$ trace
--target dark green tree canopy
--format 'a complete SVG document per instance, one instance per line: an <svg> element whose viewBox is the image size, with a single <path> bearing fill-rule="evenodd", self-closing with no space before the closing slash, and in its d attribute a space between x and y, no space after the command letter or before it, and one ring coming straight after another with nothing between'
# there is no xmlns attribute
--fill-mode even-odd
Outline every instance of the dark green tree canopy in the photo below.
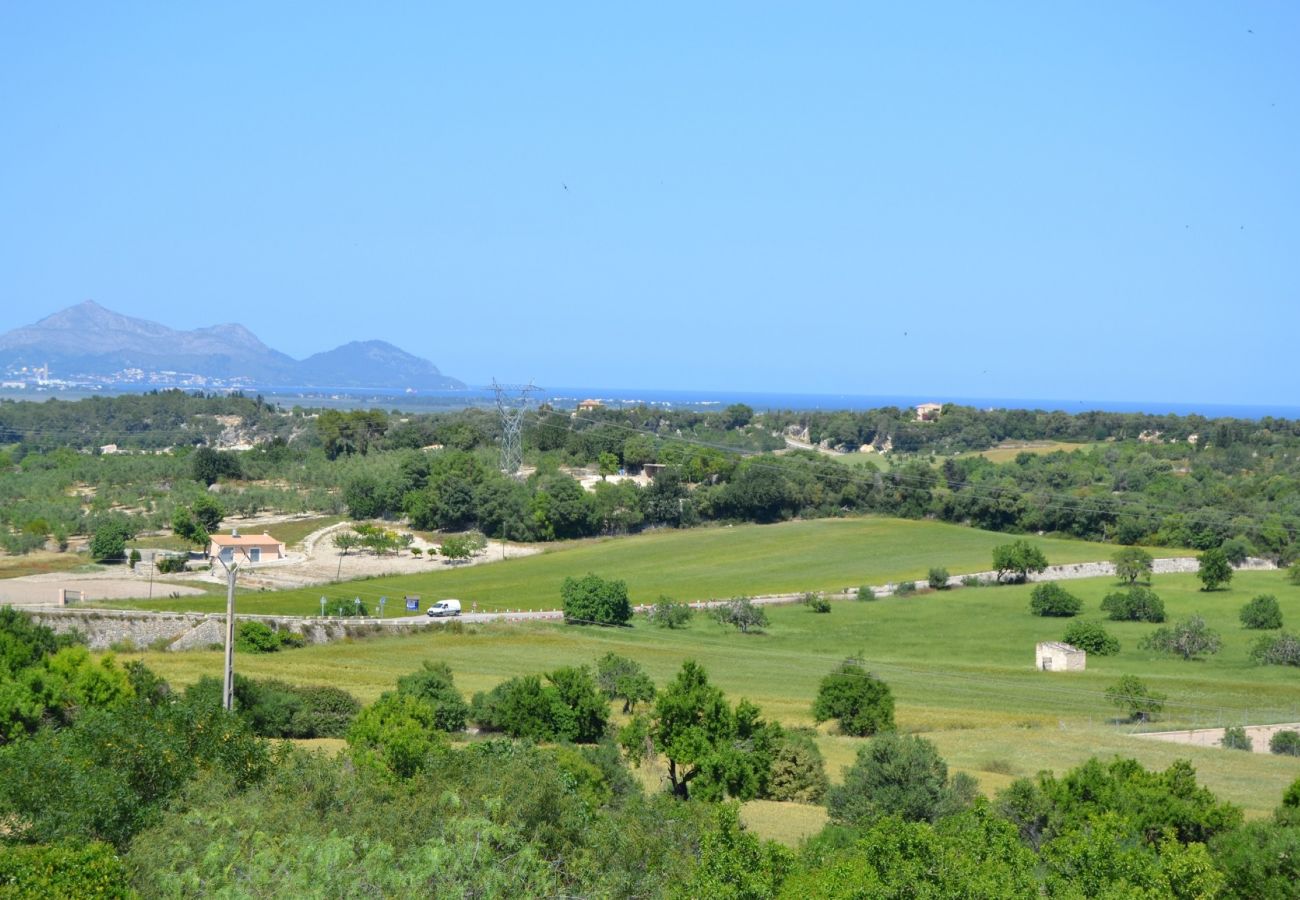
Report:
<svg viewBox="0 0 1300 900"><path fill-rule="evenodd" d="M629 601L626 583L621 580L601 578L591 572L581 578L566 577L561 588L565 621L571 624L626 625L632 617L632 609Z"/></svg>
<svg viewBox="0 0 1300 900"><path fill-rule="evenodd" d="M894 724L894 700L887 684L866 670L860 657L843 661L832 673L822 679L813 708L814 719L819 723L832 719L838 720L841 733L854 736L869 736L881 731L893 730Z"/></svg>

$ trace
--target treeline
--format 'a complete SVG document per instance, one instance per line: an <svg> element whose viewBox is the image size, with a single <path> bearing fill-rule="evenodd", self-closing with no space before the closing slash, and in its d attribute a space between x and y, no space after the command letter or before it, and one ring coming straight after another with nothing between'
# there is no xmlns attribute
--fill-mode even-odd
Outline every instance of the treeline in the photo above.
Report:
<svg viewBox="0 0 1300 900"><path fill-rule="evenodd" d="M698 663L686 662L670 681L656 686L633 661L610 654L595 663L512 679L467 701L446 665L429 662L364 709L340 690L238 680L235 713L223 712L212 678L179 694L138 662L121 668L110 655L98 659L9 609L0 613L0 817L0 892L6 896L403 895L682 897L1055 896L1290 898L1300 875L1300 780L1285 793L1273 818L1245 823L1241 811L1200 786L1188 762L1151 772L1133 760L1091 761L1066 773L1018 779L987 801L969 776L952 773L931 741L895 732L889 688L850 660L828 675L811 703L816 720L835 719L844 735L867 735L839 784L829 786L820 753L808 732L780 727L749 702L727 698ZM735 801L760 797L824 805L830 823L794 850L760 839L741 826ZM336 755L268 744L265 736L345 734L347 747ZM666 768L665 791L645 791L628 763ZM615 727L611 699L632 714L622 728ZM462 730L471 718L489 733L471 740Z"/></svg>

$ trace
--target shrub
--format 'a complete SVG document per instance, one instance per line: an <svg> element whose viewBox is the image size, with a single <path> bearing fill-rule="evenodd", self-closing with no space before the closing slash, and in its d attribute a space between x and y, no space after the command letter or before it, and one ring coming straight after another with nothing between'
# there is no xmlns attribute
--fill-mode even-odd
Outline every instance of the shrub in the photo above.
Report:
<svg viewBox="0 0 1300 900"><path fill-rule="evenodd" d="M347 740L355 760L401 778L408 778L430 766L435 757L445 751L447 744L446 737L436 728L434 707L417 697L387 691L373 704L361 711L348 729Z"/></svg>
<svg viewBox="0 0 1300 900"><path fill-rule="evenodd" d="M332 686L302 686L296 685L291 688L302 703L291 719L289 733L283 736L303 739L320 738L344 738L350 725L362 708L360 702L345 690Z"/></svg>
<svg viewBox="0 0 1300 900"><path fill-rule="evenodd" d="M1140 648L1177 654L1188 660L1199 656L1217 653L1222 645L1221 637L1208 627L1202 617L1193 615L1170 626L1158 629L1140 642Z"/></svg>
<svg viewBox="0 0 1300 900"><path fill-rule="evenodd" d="M632 609L628 599L626 583L621 580L608 580L590 573L580 578L566 577L561 589L566 624L626 625L632 617Z"/></svg>
<svg viewBox="0 0 1300 900"><path fill-rule="evenodd" d="M1300 666L1300 636L1284 631L1275 635L1263 636L1256 641L1250 652L1251 657L1259 665L1283 665Z"/></svg>
<svg viewBox="0 0 1300 900"><path fill-rule="evenodd" d="M1300 731L1290 730L1283 730L1275 733L1270 740L1269 747L1271 753L1279 755L1294 756L1300 756Z"/></svg>
<svg viewBox="0 0 1300 900"><path fill-rule="evenodd" d="M184 572L186 568L188 557L179 555L166 554L168 555L155 556L154 561L155 566L159 574L171 574Z"/></svg>
<svg viewBox="0 0 1300 900"><path fill-rule="evenodd" d="M365 617L369 614L366 602L357 597L351 599L339 598L328 601L325 610L325 615L333 617Z"/></svg>
<svg viewBox="0 0 1300 900"><path fill-rule="evenodd" d="M1276 596L1264 594L1255 597L1240 609L1240 619L1244 627L1251 629L1278 629L1282 627L1282 615Z"/></svg>
<svg viewBox="0 0 1300 900"><path fill-rule="evenodd" d="M124 557L126 540L131 536L127 527L121 522L114 520L108 520L99 525L93 533L89 548L92 559L105 562L120 562Z"/></svg>
<svg viewBox="0 0 1300 900"><path fill-rule="evenodd" d="M1287 580L1294 585L1300 585L1300 561L1292 563L1287 569L1286 574Z"/></svg>
<svg viewBox="0 0 1300 900"><path fill-rule="evenodd" d="M970 779L949 779L947 767L933 743L918 736L890 733L875 737L859 750L854 764L845 770L843 784L829 789L827 807L832 820L852 826L868 825L886 816L895 816L905 821L934 821L969 804L973 793Z"/></svg>
<svg viewBox="0 0 1300 900"><path fill-rule="evenodd" d="M0 846L0 896L19 898L93 897L114 900L134 897L124 863L109 845L97 841L79 846L71 844L23 846Z"/></svg>
<svg viewBox="0 0 1300 900"><path fill-rule="evenodd" d="M813 708L814 719L819 723L832 719L838 720L840 732L855 736L867 736L894 729L894 700L887 684L865 669L861 658L852 658L844 661L833 671L822 679Z"/></svg>
<svg viewBox="0 0 1300 900"><path fill-rule="evenodd" d="M1100 623L1083 621L1074 621L1068 625L1062 639L1066 643L1096 655L1112 655L1119 652L1120 646L1118 639L1108 633Z"/></svg>
<svg viewBox="0 0 1300 900"><path fill-rule="evenodd" d="M536 675L513 678L498 685L489 692L476 694L472 703L471 717L484 729L503 732L512 737L543 741L571 741L581 743L598 742L608 728L608 702L602 697L589 669L585 667L565 667L546 675L546 684Z"/></svg>
<svg viewBox="0 0 1300 900"><path fill-rule="evenodd" d="M1134 675L1125 675L1113 686L1105 691L1107 699L1126 713L1129 719L1135 721L1149 721L1162 711L1166 695L1150 690L1147 685Z"/></svg>
<svg viewBox="0 0 1300 900"><path fill-rule="evenodd" d="M933 567L929 569L928 578L928 583L929 587L935 590L943 590L947 589L950 576L948 570L943 567Z"/></svg>
<svg viewBox="0 0 1300 900"><path fill-rule="evenodd" d="M860 601L871 601L876 599L875 593L872 587L868 585L862 585L857 589L856 598Z"/></svg>
<svg viewBox="0 0 1300 900"><path fill-rule="evenodd" d="M133 568L141 561L142 557L138 549L132 548L129 553L128 560L128 564Z"/></svg>
<svg viewBox="0 0 1300 900"><path fill-rule="evenodd" d="M1253 742L1242 726L1230 726L1225 729L1224 734L1219 743L1223 748L1248 751L1253 751Z"/></svg>
<svg viewBox="0 0 1300 900"><path fill-rule="evenodd" d="M738 597L726 602L713 609L712 613L718 624L734 626L743 633L760 632L769 624L768 616L763 608L754 604L748 597Z"/></svg>
<svg viewBox="0 0 1300 900"><path fill-rule="evenodd" d="M694 610L688 603L677 602L666 596L661 595L648 614L648 619L654 624L660 627L672 629L686 627L693 616Z"/></svg>
<svg viewBox="0 0 1300 900"><path fill-rule="evenodd" d="M961 583L963 587L981 587L987 584L976 575L966 575L961 578Z"/></svg>
<svg viewBox="0 0 1300 900"><path fill-rule="evenodd" d="M917 589L915 581L905 581L898 584L893 591L894 595L901 597L909 596L915 593Z"/></svg>
<svg viewBox="0 0 1300 900"><path fill-rule="evenodd" d="M762 794L764 799L809 804L817 804L822 802L829 786L824 759L811 734L806 730L791 730L783 733L773 749L771 772L765 789Z"/></svg>
<svg viewBox="0 0 1300 900"><path fill-rule="evenodd" d="M1246 562L1253 549L1247 541L1241 538L1231 538L1226 540L1219 546L1230 565L1237 566Z"/></svg>
<svg viewBox="0 0 1300 900"><path fill-rule="evenodd" d="M1054 582L1048 582L1035 586L1031 593L1030 610L1034 615L1049 617L1070 617L1078 614L1082 605L1079 599Z"/></svg>
<svg viewBox="0 0 1300 900"><path fill-rule="evenodd" d="M802 596L801 603L806 606L812 611L816 613L827 613L831 612L831 604L829 600L821 594L814 592L808 592Z"/></svg>
<svg viewBox="0 0 1300 900"><path fill-rule="evenodd" d="M285 630L275 630L261 621L239 621L236 634L236 650L240 652L257 653L275 652L287 647L300 647L305 645L305 639L301 636Z"/></svg>
<svg viewBox="0 0 1300 900"><path fill-rule="evenodd" d="M1163 601L1156 593L1148 588L1137 586L1125 590L1109 593L1102 601L1101 608L1112 621L1139 621L1159 623L1165 621L1165 613Z"/></svg>
<svg viewBox="0 0 1300 900"><path fill-rule="evenodd" d="M427 703L433 708L435 726L443 731L456 732L463 730L470 711L469 705L455 687L452 673L447 663L436 663L426 660L416 672L400 677L397 681L397 694L414 696Z"/></svg>

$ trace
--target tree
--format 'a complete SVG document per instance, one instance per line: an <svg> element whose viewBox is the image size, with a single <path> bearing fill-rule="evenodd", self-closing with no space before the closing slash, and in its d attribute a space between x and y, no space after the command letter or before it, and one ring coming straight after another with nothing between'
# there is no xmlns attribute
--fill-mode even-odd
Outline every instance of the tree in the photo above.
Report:
<svg viewBox="0 0 1300 900"><path fill-rule="evenodd" d="M705 799L719 799L725 795L744 800L759 796L770 776L772 750L782 731L759 718L757 708L742 699L733 711L721 690L710 684L704 668L688 660L668 686L658 694L651 715L636 717L620 734L620 742L637 766L652 750L668 758L668 776L673 795L685 801L694 792Z"/></svg>
<svg viewBox="0 0 1300 900"><path fill-rule="evenodd" d="M204 495L196 499L191 505L190 510L194 518L209 534L217 530L226 512L219 502L210 496Z"/></svg>
<svg viewBox="0 0 1300 900"><path fill-rule="evenodd" d="M1109 634L1100 623L1075 620L1069 624L1062 638L1063 642L1096 655L1112 655L1119 652L1120 646L1118 639Z"/></svg>
<svg viewBox="0 0 1300 900"><path fill-rule="evenodd" d="M452 672L446 663L425 660L416 672L400 677L397 681L397 694L415 697L430 705L434 711L433 724L440 730L447 732L458 732L464 729L469 713L469 706L455 686Z"/></svg>
<svg viewBox="0 0 1300 900"><path fill-rule="evenodd" d="M1163 602L1155 592L1146 587L1134 586L1122 591L1113 592L1106 595L1100 607L1112 621L1139 621L1159 623L1165 621L1165 612Z"/></svg>
<svg viewBox="0 0 1300 900"><path fill-rule="evenodd" d="M175 535L188 543L201 547L206 546L210 539L208 531L204 527L189 511L183 508L177 508L173 514L172 523L172 530Z"/></svg>
<svg viewBox="0 0 1300 900"><path fill-rule="evenodd" d="M662 595L648 613L649 620L659 627L673 629L686 627L695 613L689 604L682 602L677 602L666 596Z"/></svg>
<svg viewBox="0 0 1300 900"><path fill-rule="evenodd" d="M561 587L561 592L566 623L573 624L626 625L632 617L632 610L628 597L626 584L623 580L605 579L589 573L581 578L566 577Z"/></svg>
<svg viewBox="0 0 1300 900"><path fill-rule="evenodd" d="M447 741L437 726L437 712L430 703L414 695L386 692L372 705L362 710L349 728L347 741L357 762L377 767L400 778L409 778L431 765L435 756L446 749Z"/></svg>
<svg viewBox="0 0 1300 900"><path fill-rule="evenodd" d="M1203 591L1213 591L1228 584L1232 580L1233 572L1230 562L1222 549L1211 549L1202 553L1199 558L1198 577L1203 584Z"/></svg>
<svg viewBox="0 0 1300 900"><path fill-rule="evenodd" d="M716 621L723 625L732 625L743 633L760 632L770 624L765 610L761 606L755 605L748 597L738 597L713 608L712 613Z"/></svg>
<svg viewBox="0 0 1300 900"><path fill-rule="evenodd" d="M1232 566L1238 566L1244 564L1251 554L1252 548L1246 540L1237 537L1224 540L1220 547L1225 557Z"/></svg>
<svg viewBox="0 0 1300 900"><path fill-rule="evenodd" d="M1044 571L1048 564L1045 556L1038 547L1023 539L1019 539L1011 543L997 546L993 551L993 567L997 572L997 580L1012 583L1023 583L1030 573L1038 574Z"/></svg>
<svg viewBox="0 0 1300 900"><path fill-rule="evenodd" d="M1119 549L1112 555L1112 561L1115 567L1117 577L1133 585L1139 580L1149 580L1153 570L1154 560L1150 553L1139 547L1127 546Z"/></svg>
<svg viewBox="0 0 1300 900"><path fill-rule="evenodd" d="M1283 624L1281 611L1276 597L1269 594L1263 594L1255 597L1240 609L1240 619L1244 627L1251 629L1280 629Z"/></svg>
<svg viewBox="0 0 1300 900"><path fill-rule="evenodd" d="M727 406L720 412L720 424L724 429L741 428L747 425L752 421L754 414L753 408L743 403L735 403Z"/></svg>
<svg viewBox="0 0 1300 900"><path fill-rule="evenodd" d="M1140 648L1177 654L1188 660L1204 655L1217 653L1223 643L1218 633L1208 628L1204 619L1196 614L1171 625L1158 629L1140 642Z"/></svg>
<svg viewBox="0 0 1300 900"><path fill-rule="evenodd" d="M1115 685L1107 689L1105 693L1108 701L1125 712L1131 721L1149 721L1162 711L1166 695L1150 690L1146 684L1135 675L1123 675Z"/></svg>
<svg viewBox="0 0 1300 900"><path fill-rule="evenodd" d="M1083 604L1079 599L1054 582L1047 582L1035 586L1031 593L1030 610L1035 615L1049 617L1070 617L1078 614Z"/></svg>
<svg viewBox="0 0 1300 900"><path fill-rule="evenodd" d="M599 687L606 697L612 700L623 700L622 712L626 714L634 712L637 703L652 700L655 695L655 686L640 665L631 659L608 652L596 662L596 680Z"/></svg>
<svg viewBox="0 0 1300 900"><path fill-rule="evenodd" d="M887 684L865 669L861 658L852 658L844 661L821 681L813 708L814 719L819 723L832 719L838 720L841 733L854 736L867 736L894 729L894 700Z"/></svg>
<svg viewBox="0 0 1300 900"><path fill-rule="evenodd" d="M608 452L601 452L598 458L598 469L603 481L610 475L617 473L619 469L619 459L616 454Z"/></svg>
<svg viewBox="0 0 1300 900"><path fill-rule="evenodd" d="M810 804L822 803L829 786L824 759L814 740L810 730L794 730L785 732L774 748L771 775L764 793L764 799Z"/></svg>
<svg viewBox="0 0 1300 900"><path fill-rule="evenodd" d="M92 558L98 561L121 561L124 556L126 542L129 536L128 530L123 524L116 520L107 520L97 526L92 536L89 549Z"/></svg>
<svg viewBox="0 0 1300 900"><path fill-rule="evenodd" d="M853 826L868 826L886 816L893 816L908 822L933 822L970 804L973 800L973 782L968 778L949 779L947 766L933 743L919 736L886 733L875 737L859 749L855 763L844 771L844 784L831 787L827 799L827 808L833 821Z"/></svg>
<svg viewBox="0 0 1300 900"><path fill-rule="evenodd" d="M655 440L650 434L636 434L627 438L623 445L622 456L625 464L629 466L642 466L648 463L655 463L657 456Z"/></svg>
<svg viewBox="0 0 1300 900"><path fill-rule="evenodd" d="M235 453L218 451L205 445L196 449L191 456L191 469L194 480L209 486L223 477L239 478L242 473L239 458Z"/></svg>
<svg viewBox="0 0 1300 900"><path fill-rule="evenodd" d="M345 530L336 533L333 538L333 543L336 549L340 551L343 556L347 555L351 550L360 546L360 536L354 532Z"/></svg>
<svg viewBox="0 0 1300 900"><path fill-rule="evenodd" d="M439 548L441 555L445 558L454 563L469 559L472 555L472 549L468 538L463 535L450 535L443 538Z"/></svg>

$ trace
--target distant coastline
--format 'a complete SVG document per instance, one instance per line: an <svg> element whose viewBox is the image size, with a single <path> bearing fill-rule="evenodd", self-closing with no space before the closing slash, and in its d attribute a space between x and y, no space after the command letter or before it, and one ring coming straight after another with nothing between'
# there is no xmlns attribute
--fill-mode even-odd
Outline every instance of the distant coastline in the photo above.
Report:
<svg viewBox="0 0 1300 900"><path fill-rule="evenodd" d="M860 411L889 406L908 407L927 402L951 403L983 409L996 408L1059 411L1071 414L1098 411L1124 413L1200 415L1211 419L1225 417L1256 420L1266 417L1300 419L1300 405L1133 400L1084 400L1070 401L1035 398L1004 398L949 396L933 394L829 394L792 392L590 387L546 387L541 398L557 408L572 409L582 400L595 399L610 407L652 406L709 410L740 402L759 410L828 411ZM494 395L489 387L471 386L464 389L407 391L389 389L250 387L243 389L244 395L263 395L267 400L285 406L352 408L374 407L412 411L447 410L494 405ZM73 400L91 396L109 396L167 389L164 385L141 386L133 390L114 385L99 390L11 389L0 390L0 399L42 401L53 398ZM195 388L177 385L178 389L191 390Z"/></svg>

